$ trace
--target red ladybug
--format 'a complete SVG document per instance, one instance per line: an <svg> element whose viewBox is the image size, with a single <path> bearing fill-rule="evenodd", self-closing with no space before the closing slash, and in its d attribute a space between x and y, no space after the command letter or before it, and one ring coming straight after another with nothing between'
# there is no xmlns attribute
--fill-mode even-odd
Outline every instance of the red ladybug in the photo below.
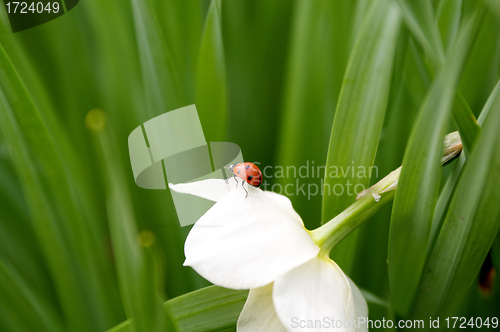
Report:
<svg viewBox="0 0 500 332"><path fill-rule="evenodd" d="M262 181L262 174L259 168L254 164L250 162L245 162L243 163L234 164L229 166L229 171L232 172L234 177L238 177L246 182L251 185L258 188ZM243 187L245 191L247 190ZM248 191L247 194L248 196Z"/></svg>

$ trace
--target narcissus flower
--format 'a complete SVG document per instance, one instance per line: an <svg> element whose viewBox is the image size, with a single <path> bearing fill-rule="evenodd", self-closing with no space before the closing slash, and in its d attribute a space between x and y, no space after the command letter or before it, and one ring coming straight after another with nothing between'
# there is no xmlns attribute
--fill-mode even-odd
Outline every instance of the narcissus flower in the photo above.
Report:
<svg viewBox="0 0 500 332"><path fill-rule="evenodd" d="M218 202L195 223L186 240L185 247L186 260L184 265L190 266L203 277L215 285L232 289L250 289L249 296L238 321L238 331L267 331L315 331L330 330L335 327L336 331L367 331L366 326L360 326L358 318L367 317L368 311L366 302L357 287L313 240L287 197L248 186L248 198L240 185L236 186L235 179L225 180L210 179L191 183L170 185L171 190L201 197Z"/></svg>

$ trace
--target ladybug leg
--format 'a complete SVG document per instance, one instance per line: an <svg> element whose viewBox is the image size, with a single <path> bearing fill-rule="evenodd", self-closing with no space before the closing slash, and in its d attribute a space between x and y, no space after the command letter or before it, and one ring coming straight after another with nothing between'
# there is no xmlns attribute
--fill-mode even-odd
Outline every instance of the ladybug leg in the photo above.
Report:
<svg viewBox="0 0 500 332"><path fill-rule="evenodd" d="M242 182L242 188L245 190L246 194L245 198L247 198L248 194L248 192L246 188L244 186L244 182Z"/></svg>
<svg viewBox="0 0 500 332"><path fill-rule="evenodd" d="M233 175L234 180L235 178L236 184L236 189L238 186L238 180L236 176L237 175Z"/></svg>

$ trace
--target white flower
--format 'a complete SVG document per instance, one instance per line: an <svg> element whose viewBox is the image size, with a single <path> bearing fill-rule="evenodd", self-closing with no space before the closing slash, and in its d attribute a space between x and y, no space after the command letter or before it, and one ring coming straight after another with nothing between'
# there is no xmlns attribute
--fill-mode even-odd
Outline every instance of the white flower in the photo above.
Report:
<svg viewBox="0 0 500 332"><path fill-rule="evenodd" d="M188 235L185 245L186 265L191 267L207 280L218 286L234 289L250 289L249 296L238 321L238 332L275 331L331 331L333 327L329 324L342 324L343 328L336 327L336 331L366 331L366 325L360 327L357 323L358 317L367 317L368 311L366 303L358 288L326 254L320 252L320 248L312 239L287 197L271 192L264 191L245 184L248 196L239 184L236 190L236 182L233 178L227 182L223 180L211 179L191 183L174 185L170 184L170 188L178 192L191 194L218 202L198 220Z"/></svg>

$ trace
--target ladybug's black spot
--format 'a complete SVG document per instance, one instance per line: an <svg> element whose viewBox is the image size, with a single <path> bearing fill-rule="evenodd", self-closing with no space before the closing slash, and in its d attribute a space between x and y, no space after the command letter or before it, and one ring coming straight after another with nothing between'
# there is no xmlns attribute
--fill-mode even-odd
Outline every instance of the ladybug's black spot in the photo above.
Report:
<svg viewBox="0 0 500 332"><path fill-rule="evenodd" d="M239 170L238 169L237 174L240 174L241 170Z"/></svg>
<svg viewBox="0 0 500 332"><path fill-rule="evenodd" d="M250 165L246 165L245 169L249 169L250 167Z"/></svg>
<svg viewBox="0 0 500 332"><path fill-rule="evenodd" d="M250 176L248 176L247 180L250 181L254 178L253 177L251 174Z"/></svg>

